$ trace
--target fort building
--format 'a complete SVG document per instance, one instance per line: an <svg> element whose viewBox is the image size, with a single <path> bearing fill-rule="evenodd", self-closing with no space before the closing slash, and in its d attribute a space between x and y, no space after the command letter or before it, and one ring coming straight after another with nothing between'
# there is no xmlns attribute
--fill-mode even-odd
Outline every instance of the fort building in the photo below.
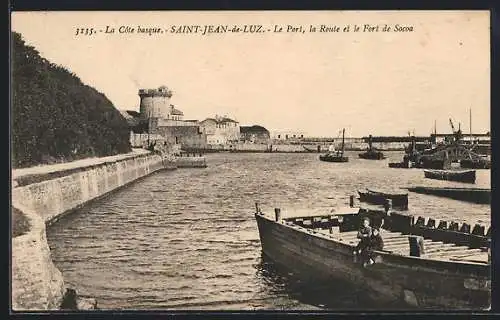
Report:
<svg viewBox="0 0 500 320"><path fill-rule="evenodd" d="M131 126L133 144L164 143L171 145L180 145L181 148L205 148L207 140L206 136L201 129L199 121L193 120L184 120L184 113L171 103L172 92L167 86L161 86L156 89L140 89L138 92L140 99L139 113L132 111L126 111L126 115L122 112Z"/></svg>

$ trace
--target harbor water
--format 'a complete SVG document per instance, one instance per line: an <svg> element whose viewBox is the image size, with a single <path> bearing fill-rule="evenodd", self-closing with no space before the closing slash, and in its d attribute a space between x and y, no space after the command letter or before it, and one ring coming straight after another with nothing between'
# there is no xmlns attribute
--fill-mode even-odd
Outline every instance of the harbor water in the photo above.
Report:
<svg viewBox="0 0 500 320"><path fill-rule="evenodd" d="M358 309L365 307L356 289L344 284L326 289L319 284L305 283L290 272L276 266L262 257L257 226L253 215L256 201L260 201L262 210L270 212L276 207L282 208L283 215L292 214L294 209L323 209L327 214L332 208L349 205L349 196L364 188L394 188L416 186L490 187L490 170L477 170L477 181L475 185L426 179L421 169L388 169L388 163L402 160L402 152L387 152L388 160L376 161L359 159L356 152L348 153L349 163L331 163L318 161L318 154L235 154L223 153L207 155L208 169L183 169L156 173L85 207L59 221L48 229L47 234L54 262L62 272L67 285L76 288L79 294L96 298L101 309L194 310L279 310ZM490 224L490 206L470 203L409 192L409 208L412 214L462 222Z"/></svg>

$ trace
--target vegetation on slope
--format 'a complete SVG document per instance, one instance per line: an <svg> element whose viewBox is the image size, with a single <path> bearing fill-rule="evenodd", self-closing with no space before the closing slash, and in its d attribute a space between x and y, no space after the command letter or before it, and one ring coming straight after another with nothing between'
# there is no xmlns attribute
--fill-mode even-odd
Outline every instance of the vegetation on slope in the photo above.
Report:
<svg viewBox="0 0 500 320"><path fill-rule="evenodd" d="M30 225L28 218L19 210L13 207L12 208L12 237L16 237L24 234L28 232L31 226Z"/></svg>
<svg viewBox="0 0 500 320"><path fill-rule="evenodd" d="M126 121L105 95L86 85L75 75L61 66L56 65L41 57L36 49L25 44L20 34L12 32L12 41L12 166L17 168L49 163L69 161L88 157L113 155L130 151L129 130Z"/></svg>

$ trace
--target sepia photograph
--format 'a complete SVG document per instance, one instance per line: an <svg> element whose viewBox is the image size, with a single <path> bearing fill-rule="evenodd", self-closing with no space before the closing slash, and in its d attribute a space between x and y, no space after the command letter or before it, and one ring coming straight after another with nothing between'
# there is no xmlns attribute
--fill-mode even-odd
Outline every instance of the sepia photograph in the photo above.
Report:
<svg viewBox="0 0 500 320"><path fill-rule="evenodd" d="M491 309L491 249L490 10L349 11L254 11L17 11L11 13L10 43L11 203L10 312L178 311L329 312L400 311L486 311Z"/></svg>

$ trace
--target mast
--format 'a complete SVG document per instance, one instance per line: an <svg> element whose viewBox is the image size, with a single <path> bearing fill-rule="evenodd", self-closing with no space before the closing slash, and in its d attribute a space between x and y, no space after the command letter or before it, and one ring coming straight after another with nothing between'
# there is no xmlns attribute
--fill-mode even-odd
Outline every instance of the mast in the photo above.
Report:
<svg viewBox="0 0 500 320"><path fill-rule="evenodd" d="M150 140L151 124L151 112L150 110L148 117L148 132L147 145L148 150L150 145Z"/></svg>
<svg viewBox="0 0 500 320"><path fill-rule="evenodd" d="M342 141L341 152L342 157L344 153L344 140L345 128L343 128L342 135Z"/></svg>
<svg viewBox="0 0 500 320"><path fill-rule="evenodd" d="M470 120L469 118L470 122L469 124L470 138L470 144L472 147L472 131L471 127L472 123L472 117L471 108L469 109L470 113L469 111L470 115L469 113L470 118L469 116Z"/></svg>

